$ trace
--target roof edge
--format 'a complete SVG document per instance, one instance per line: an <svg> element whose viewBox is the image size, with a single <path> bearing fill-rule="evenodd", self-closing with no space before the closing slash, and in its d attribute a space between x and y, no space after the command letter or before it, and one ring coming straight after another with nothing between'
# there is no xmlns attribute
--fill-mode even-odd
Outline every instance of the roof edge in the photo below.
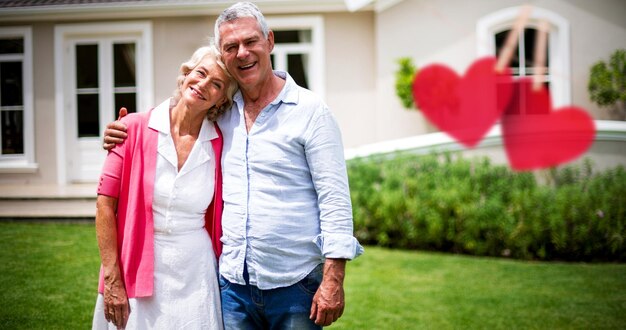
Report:
<svg viewBox="0 0 626 330"><path fill-rule="evenodd" d="M202 15L219 15L233 1L215 1L209 2L187 1L180 2L162 1L154 1L146 2L131 1L127 2L121 2L90 4L56 5L0 8L0 21L6 22L62 20L113 19L111 18L122 19L158 17L195 16ZM265 15L272 14L287 14L331 12L349 12L344 0L308 0L304 1L300 0L256 1L259 7ZM360 9L363 11L374 10L372 5Z"/></svg>

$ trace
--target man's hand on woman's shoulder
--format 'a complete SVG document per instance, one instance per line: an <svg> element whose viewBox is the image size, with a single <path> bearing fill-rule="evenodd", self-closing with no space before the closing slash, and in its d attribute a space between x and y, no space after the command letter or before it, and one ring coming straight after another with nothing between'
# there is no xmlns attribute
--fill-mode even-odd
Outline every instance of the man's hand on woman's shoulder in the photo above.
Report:
<svg viewBox="0 0 626 330"><path fill-rule="evenodd" d="M122 143L127 137L126 130L127 129L126 125L121 122L120 123L120 119L127 115L127 110L124 106L120 110L118 119L116 121L108 123L104 132L103 150L109 150L114 148L116 144Z"/></svg>

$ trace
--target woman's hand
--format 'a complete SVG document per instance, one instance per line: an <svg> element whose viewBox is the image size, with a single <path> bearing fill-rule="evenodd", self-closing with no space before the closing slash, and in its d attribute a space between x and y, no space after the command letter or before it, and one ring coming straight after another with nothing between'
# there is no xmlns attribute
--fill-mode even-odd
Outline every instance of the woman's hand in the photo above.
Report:
<svg viewBox="0 0 626 330"><path fill-rule="evenodd" d="M102 195L98 195L96 203L96 234L100 251L104 278L104 312L106 320L113 323L119 329L123 329L126 325L130 311L129 302L122 275L119 266L117 243L116 215L117 203L117 198Z"/></svg>
<svg viewBox="0 0 626 330"><path fill-rule="evenodd" d="M104 311L106 320L113 323L118 329L124 329L128 320L130 312L130 308L126 291L122 282L119 270L107 277L105 270L104 289L103 295L104 297Z"/></svg>

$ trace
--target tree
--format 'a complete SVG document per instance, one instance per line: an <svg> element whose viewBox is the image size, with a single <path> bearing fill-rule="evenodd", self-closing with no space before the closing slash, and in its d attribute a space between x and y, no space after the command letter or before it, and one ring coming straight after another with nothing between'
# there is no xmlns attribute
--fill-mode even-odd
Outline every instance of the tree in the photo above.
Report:
<svg viewBox="0 0 626 330"><path fill-rule="evenodd" d="M599 61L591 67L590 77L588 85L588 89L591 100L601 107L612 107L618 114L622 120L626 120L626 49L617 49L611 56L608 64L603 61Z"/></svg>

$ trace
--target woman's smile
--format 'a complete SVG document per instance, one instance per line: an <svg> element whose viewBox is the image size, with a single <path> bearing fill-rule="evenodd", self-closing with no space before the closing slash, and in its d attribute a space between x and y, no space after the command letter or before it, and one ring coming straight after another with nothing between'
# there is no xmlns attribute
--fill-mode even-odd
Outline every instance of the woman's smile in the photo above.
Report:
<svg viewBox="0 0 626 330"><path fill-rule="evenodd" d="M196 95L196 96L202 100L206 101L206 99L199 90L195 88L192 86L190 86L189 89L191 90L192 94Z"/></svg>

